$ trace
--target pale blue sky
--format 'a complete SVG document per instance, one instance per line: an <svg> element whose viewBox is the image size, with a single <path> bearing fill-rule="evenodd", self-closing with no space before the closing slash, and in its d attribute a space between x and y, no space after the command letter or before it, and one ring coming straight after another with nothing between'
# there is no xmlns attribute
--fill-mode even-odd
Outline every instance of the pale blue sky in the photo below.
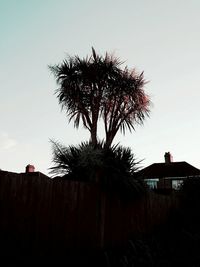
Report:
<svg viewBox="0 0 200 267"><path fill-rule="evenodd" d="M145 78L149 81L145 89L150 96L153 103L151 114L142 127L136 127L136 132L124 136L119 133L113 143L119 142L123 145L130 146L138 159L144 159L143 167L155 162L162 162L164 153L170 150L176 162L184 160L200 169L200 124L199 120L200 108L200 16L200 0L167 0L123 0L20 0L0 0L0 84L1 88L0 107L0 169L18 172L22 172L27 164L34 164L37 170L47 174L51 163L51 146L48 139L54 138L66 144L77 144L89 138L87 131L81 128L77 131L61 111L54 93L56 85L53 75L48 70L48 65L60 63L67 54L83 57L91 53L91 45L100 53L113 52L127 64L129 68L135 67L140 71L144 71Z"/></svg>

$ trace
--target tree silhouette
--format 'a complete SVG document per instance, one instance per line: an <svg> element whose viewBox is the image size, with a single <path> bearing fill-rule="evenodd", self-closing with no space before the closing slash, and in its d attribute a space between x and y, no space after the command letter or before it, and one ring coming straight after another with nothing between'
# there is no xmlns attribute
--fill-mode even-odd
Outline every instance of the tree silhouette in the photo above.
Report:
<svg viewBox="0 0 200 267"><path fill-rule="evenodd" d="M143 71L140 75L134 70L130 70L126 67L121 69L122 62L117 58L107 53L103 56L97 54L93 47L92 50L92 56L81 59L79 56L69 56L59 65L50 66L51 71L54 73L59 87L56 92L59 102L69 117L69 121L74 120L74 126L78 128L81 119L85 128L89 129L91 136L91 144L96 145L98 141L97 132L97 126L99 118L103 118L106 139L105 146L110 147L117 132L121 129L124 134L127 127L130 131L135 129L135 124L142 124L146 116L148 116L150 103L149 97L145 94L144 89L145 81L143 77Z"/></svg>
<svg viewBox="0 0 200 267"><path fill-rule="evenodd" d="M117 192L124 199L131 199L142 196L145 191L143 180L137 178L135 173L139 168L141 162L136 159L130 148L126 148L116 145L109 147L105 147L103 143L98 143L94 146L91 142L83 142L79 145L66 147L57 141L51 140L53 149L53 160L54 166L50 168L50 172L54 177L61 176L65 179L88 182L98 182L107 192Z"/></svg>

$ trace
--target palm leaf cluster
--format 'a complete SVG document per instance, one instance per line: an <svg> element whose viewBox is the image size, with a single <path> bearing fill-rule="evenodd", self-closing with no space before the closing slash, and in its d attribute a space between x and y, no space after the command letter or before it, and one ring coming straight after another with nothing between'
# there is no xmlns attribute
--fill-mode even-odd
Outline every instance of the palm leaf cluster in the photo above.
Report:
<svg viewBox="0 0 200 267"><path fill-rule="evenodd" d="M52 141L53 149L53 162L55 166L51 168L51 174L55 176L60 175L66 179L90 182L99 182L105 190L117 192L127 197L135 197L141 195L144 191L144 186L141 180L137 179L134 174L138 168L140 162L137 161L132 153L130 148L124 148L121 146L117 145L110 147L105 147L103 143L98 143L95 146L89 142L82 143L77 146L72 146L66 147L56 141Z"/></svg>
<svg viewBox="0 0 200 267"><path fill-rule="evenodd" d="M53 159L54 167L50 167L50 173L54 176L62 176L68 179L84 181L92 181L94 178L98 169L103 165L101 157L102 153L100 146L94 147L91 143L84 142L77 146L73 146L66 147L59 142L51 140L53 148Z"/></svg>
<svg viewBox="0 0 200 267"><path fill-rule="evenodd" d="M105 142L107 146L111 146L113 140L118 130L122 130L124 134L127 127L130 131L134 128L136 123L142 123L145 118L149 113L150 100L143 90L145 83L143 73L139 74L134 70L128 70L128 68L121 69L122 62L117 58L106 53L105 56L97 55L94 49L92 49L92 56L81 59L77 56L72 57L70 56L59 65L49 67L56 77L59 88L55 92L62 107L66 112L69 117L69 121L73 120L76 128L82 120L83 126L91 132L91 141L95 146L98 142L97 133L97 124L99 119L103 118L106 139Z"/></svg>

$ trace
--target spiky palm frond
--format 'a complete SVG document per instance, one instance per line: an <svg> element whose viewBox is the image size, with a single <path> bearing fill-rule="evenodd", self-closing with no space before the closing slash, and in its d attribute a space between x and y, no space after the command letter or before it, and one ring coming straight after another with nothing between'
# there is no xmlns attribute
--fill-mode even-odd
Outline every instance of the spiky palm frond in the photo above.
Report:
<svg viewBox="0 0 200 267"><path fill-rule="evenodd" d="M73 146L65 147L60 143L56 141L51 140L53 152L53 162L54 166L50 168L50 173L54 176L60 176L58 175L64 176L69 179L88 181L91 181L95 179L95 175L98 168L102 168L103 163L102 158L102 144L95 146L88 142L84 142L77 146Z"/></svg>
<svg viewBox="0 0 200 267"><path fill-rule="evenodd" d="M145 93L143 89L145 83L146 83L143 77L143 73L139 74L138 75L135 71L129 72L125 67L124 71L121 71L116 79L114 89L110 94L107 101L105 102L104 117L104 121L106 130L106 134L108 142L108 146L111 145L113 139L118 131L121 130L124 134L127 128L130 131L135 130L135 124L142 124L146 116L149 116L150 99Z"/></svg>
<svg viewBox="0 0 200 267"><path fill-rule="evenodd" d="M141 161L137 161L135 157L130 148L125 148L119 145L116 145L108 148L104 146L104 166L102 178L102 184L107 190L117 192L121 195L126 198L132 198L140 196L144 193L145 189L144 185L142 180L136 178L135 173L139 168Z"/></svg>
<svg viewBox="0 0 200 267"><path fill-rule="evenodd" d="M122 146L116 145L109 148L105 147L104 143L99 143L95 146L89 142L82 143L78 146L72 146L66 147L55 141L51 141L53 146L53 162L55 166L50 169L50 173L55 176L60 175L64 176L66 179L70 179L82 181L99 182L105 190L112 192L116 192L124 196L133 198L140 195L144 192L144 184L133 175L138 168L140 161L136 161L135 157L130 148L123 148Z"/></svg>
<svg viewBox="0 0 200 267"><path fill-rule="evenodd" d="M77 164L77 159L78 161L80 151L75 147L73 146L66 147L64 146L60 143L58 141L50 140L52 144L53 152L53 162L55 166L50 168L50 174L55 175L62 175L60 176L66 175L66 174L70 176L71 174L75 172Z"/></svg>
<svg viewBox="0 0 200 267"><path fill-rule="evenodd" d="M135 70L128 70L128 68L121 69L122 62L117 58L107 53L103 56L97 54L93 47L92 50L92 56L81 59L79 56L71 57L70 56L59 65L51 66L50 69L54 74L56 78L59 88L55 91L62 109L64 109L69 117L69 121L74 120L74 126L78 128L80 121L82 121L85 128L86 128L90 131L93 144L97 144L97 125L99 117L103 117L106 135L106 142L107 146L111 146L113 140L119 129L125 134L126 129L130 130L134 130L137 123L142 124L146 116L148 116L150 103L149 97L145 94L143 88L146 83L143 76L143 73L137 74Z"/></svg>

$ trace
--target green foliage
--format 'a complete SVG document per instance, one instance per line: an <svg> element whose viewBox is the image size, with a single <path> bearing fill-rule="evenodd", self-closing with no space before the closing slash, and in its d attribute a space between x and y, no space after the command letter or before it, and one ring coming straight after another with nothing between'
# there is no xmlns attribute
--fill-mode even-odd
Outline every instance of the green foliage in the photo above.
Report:
<svg viewBox="0 0 200 267"><path fill-rule="evenodd" d="M99 168L101 168L103 164L102 159L102 152L99 146L94 147L92 144L85 142L82 143L78 146L73 146L65 147L60 143L56 141L51 140L53 147L53 162L55 166L50 168L50 174L59 176L59 175L63 176L68 179L78 180L83 181L93 181Z"/></svg>
<svg viewBox="0 0 200 267"><path fill-rule="evenodd" d="M53 147L53 162L55 166L52 167L50 173L55 176L60 175L67 179L91 182L99 182L103 187L107 191L119 192L128 196L140 196L144 191L144 186L142 181L137 179L134 174L137 169L140 162L137 161L132 153L130 148L124 148L118 145L108 148L103 143L99 143L96 145L86 142L82 143L78 146L72 146L66 147L57 142L52 141Z"/></svg>

